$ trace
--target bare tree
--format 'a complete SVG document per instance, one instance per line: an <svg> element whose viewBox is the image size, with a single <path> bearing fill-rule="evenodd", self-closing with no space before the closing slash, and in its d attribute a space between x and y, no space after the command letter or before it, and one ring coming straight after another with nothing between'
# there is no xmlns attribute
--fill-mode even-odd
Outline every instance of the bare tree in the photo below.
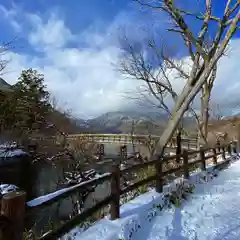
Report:
<svg viewBox="0 0 240 240"><path fill-rule="evenodd" d="M9 50L13 49L14 43L16 39L16 38L13 39L7 42L3 42L0 46L0 75L2 75L6 73L5 71L8 64L9 64L10 60L11 59L7 59L7 57L6 57L9 52Z"/></svg>
<svg viewBox="0 0 240 240"><path fill-rule="evenodd" d="M144 57L144 52L135 49L133 44L131 44L125 36L123 44L126 58L120 62L120 67L117 68L125 76L144 81L148 86L142 86L137 89L137 94L130 96L130 99L135 100L141 106L155 108L159 110L159 118L165 112L170 119L172 116L171 107L168 102L176 103L178 98L177 87L174 86L178 80L180 83L187 80L188 74L184 67L184 62L175 60L165 53L169 51L166 47L159 49L156 45L154 40L149 41L148 46L151 52L157 60L160 66L157 70L154 65L147 62ZM181 141L182 135L185 131L185 122L183 118L181 122L178 126L176 136L176 154L180 154L182 152ZM199 136L206 141L203 131L204 130L201 124L201 118L202 114L199 116L194 109L194 107L190 105L187 113L195 118L199 131ZM150 152L154 153L153 150L156 146L148 145ZM210 91L210 86L207 86L209 90ZM176 76L173 79L172 75ZM203 98L205 99L209 100L209 98Z"/></svg>
<svg viewBox="0 0 240 240"><path fill-rule="evenodd" d="M146 62L146 58L142 55L137 54L130 48L133 54L127 54L122 62L121 61L120 67L126 75L145 82L153 96L159 99L162 108L166 108L166 104L162 100L165 93L169 93L173 99L175 99L173 108L171 111L171 116L166 129L163 133L160 140L160 144L163 150L169 140L170 140L178 126L184 114L189 108L190 104L198 93L208 81L211 75L214 76L213 70L214 70L218 61L223 54L230 40L237 30L240 18L240 2L236 1L228 0L223 13L221 17L212 16L212 4L211 0L206 0L205 5L205 14L200 14L191 13L180 8L171 0L165 0L146 2L135 0L142 5L157 11L161 11L166 12L174 27L167 29L180 35L187 47L189 55L193 62L187 75L178 67L179 72L186 80L184 87L180 94L176 95L170 87L165 77L164 82L161 74L161 79L159 79L159 75L155 68L149 66ZM202 22L202 26L199 32L195 33L187 24L187 17L191 16ZM217 23L217 31L212 41L208 41L208 46L205 45L205 40L209 31L210 22L212 24ZM175 62L171 61L164 61L159 64L158 68L164 73L165 63L174 66ZM158 91L158 95L152 90L154 86ZM207 94L206 90L203 94ZM155 44L151 44L150 45L155 46ZM203 119L207 116L203 116Z"/></svg>
<svg viewBox="0 0 240 240"><path fill-rule="evenodd" d="M209 77L202 87L201 90L200 112L200 114L198 115L197 116L194 112L195 119L197 120L198 128L198 147L203 147L201 146L207 145L208 133L208 127L210 111L210 101L211 93L215 79L216 79L217 65L215 65Z"/></svg>

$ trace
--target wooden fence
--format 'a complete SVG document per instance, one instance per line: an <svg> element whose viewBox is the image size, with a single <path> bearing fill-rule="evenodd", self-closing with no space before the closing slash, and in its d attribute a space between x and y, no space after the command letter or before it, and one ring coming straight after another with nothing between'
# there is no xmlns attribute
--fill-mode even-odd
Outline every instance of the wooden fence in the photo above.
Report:
<svg viewBox="0 0 240 240"><path fill-rule="evenodd" d="M187 152L185 149L180 156L181 164L174 168L164 171L163 168L163 164L176 159L176 155L163 158L160 156L154 160L135 165L125 169L122 169L118 166L112 166L112 173L107 173L98 178L84 182L70 188L66 191L53 198L46 201L41 204L34 207L30 207L26 205L26 196L25 192L15 192L4 195L1 201L1 213L0 218L1 234L0 239L9 240L16 240L23 239L24 219L27 214L34 212L51 205L76 193L88 188L88 187L95 186L106 181L110 181L111 185L111 194L103 200L92 207L75 216L63 224L58 228L50 231L43 235L40 239L56 239L62 236L100 209L110 204L110 215L113 220L120 217L120 199L121 195L125 194L143 185L154 183L157 192L161 193L163 191L164 179L167 175L177 172L182 171L185 178L189 178L190 168L197 164L200 164L200 170L206 170L207 160L212 159L214 164L218 167L217 156L222 155L223 159L226 159L225 154L227 152L231 155L232 153L236 153L236 142L232 142L227 145L219 146L216 148L202 149L199 151L195 151ZM125 174L135 172L139 170L148 168L150 166L154 167L156 174L153 175L134 183L133 183L121 188L120 181L121 177ZM207 151L211 153L210 155L206 155ZM197 160L190 157L195 157L198 156ZM228 159L222 163L224 163L228 163Z"/></svg>

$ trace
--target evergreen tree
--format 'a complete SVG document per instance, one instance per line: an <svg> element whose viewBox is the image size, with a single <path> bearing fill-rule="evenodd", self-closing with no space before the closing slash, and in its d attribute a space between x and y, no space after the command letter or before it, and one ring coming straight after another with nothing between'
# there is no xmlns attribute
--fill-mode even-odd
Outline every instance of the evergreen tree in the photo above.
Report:
<svg viewBox="0 0 240 240"><path fill-rule="evenodd" d="M15 121L16 127L20 127L24 131L31 131L39 129L44 124L44 120L47 115L51 109L49 102L49 94L44 83L44 75L40 74L35 70L31 69L27 69L22 71L21 75L18 80L17 84L15 84L13 88L14 90L14 99L12 99L15 106L15 117L16 117Z"/></svg>

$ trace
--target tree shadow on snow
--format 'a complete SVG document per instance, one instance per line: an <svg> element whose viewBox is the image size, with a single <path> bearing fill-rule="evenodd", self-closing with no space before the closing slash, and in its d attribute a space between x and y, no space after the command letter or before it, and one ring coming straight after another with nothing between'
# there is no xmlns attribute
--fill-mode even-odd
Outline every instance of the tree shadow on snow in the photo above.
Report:
<svg viewBox="0 0 240 240"><path fill-rule="evenodd" d="M240 232L240 226L236 226L236 227L230 229L223 235L215 237L214 240L228 239L237 240L240 238L239 234Z"/></svg>
<svg viewBox="0 0 240 240"><path fill-rule="evenodd" d="M171 228L167 227L165 233L166 239L169 240L187 240L188 238L182 235L184 233L184 229L182 225L182 212L181 214L182 207L175 209L173 217L172 224ZM194 235L194 239L197 240L197 233L193 230L192 232L191 230L191 236L192 234Z"/></svg>

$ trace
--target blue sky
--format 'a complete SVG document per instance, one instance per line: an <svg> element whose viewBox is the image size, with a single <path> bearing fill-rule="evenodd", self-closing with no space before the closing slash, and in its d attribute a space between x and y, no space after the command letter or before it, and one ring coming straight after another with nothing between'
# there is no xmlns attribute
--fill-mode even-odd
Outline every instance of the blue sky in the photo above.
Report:
<svg viewBox="0 0 240 240"><path fill-rule="evenodd" d="M0 4L0 41L8 41L15 37L14 48L10 50L8 56L11 61L3 77L11 83L15 83L22 69L30 67L35 68L45 75L46 83L49 90L57 100L58 107L71 110L73 115L84 118L93 117L108 111L130 108L134 105L125 96L127 91L138 88L140 83L124 79L115 71L113 63L117 63L121 55L119 38L124 32L133 42L149 38L151 32L159 39L164 37L164 40L178 48L178 58L186 57L186 53L177 36L166 32L167 19L164 14L143 10L131 0L73 0L69 1L63 0L24 0L18 1L2 0ZM238 103L238 81L235 80L238 73L238 61L240 42L237 37L231 44L230 51L227 58L223 59L214 91L214 100L221 101L226 105L226 99L230 92L233 97L227 101L230 105ZM222 10L224 1L214 0L215 4L214 12L218 16ZM200 9L204 6L193 4L194 0L184 0L185 7L193 9ZM198 30L199 24L191 19L190 23L194 30ZM183 83L176 83L176 87L180 89ZM218 93L224 89L221 95Z"/></svg>

